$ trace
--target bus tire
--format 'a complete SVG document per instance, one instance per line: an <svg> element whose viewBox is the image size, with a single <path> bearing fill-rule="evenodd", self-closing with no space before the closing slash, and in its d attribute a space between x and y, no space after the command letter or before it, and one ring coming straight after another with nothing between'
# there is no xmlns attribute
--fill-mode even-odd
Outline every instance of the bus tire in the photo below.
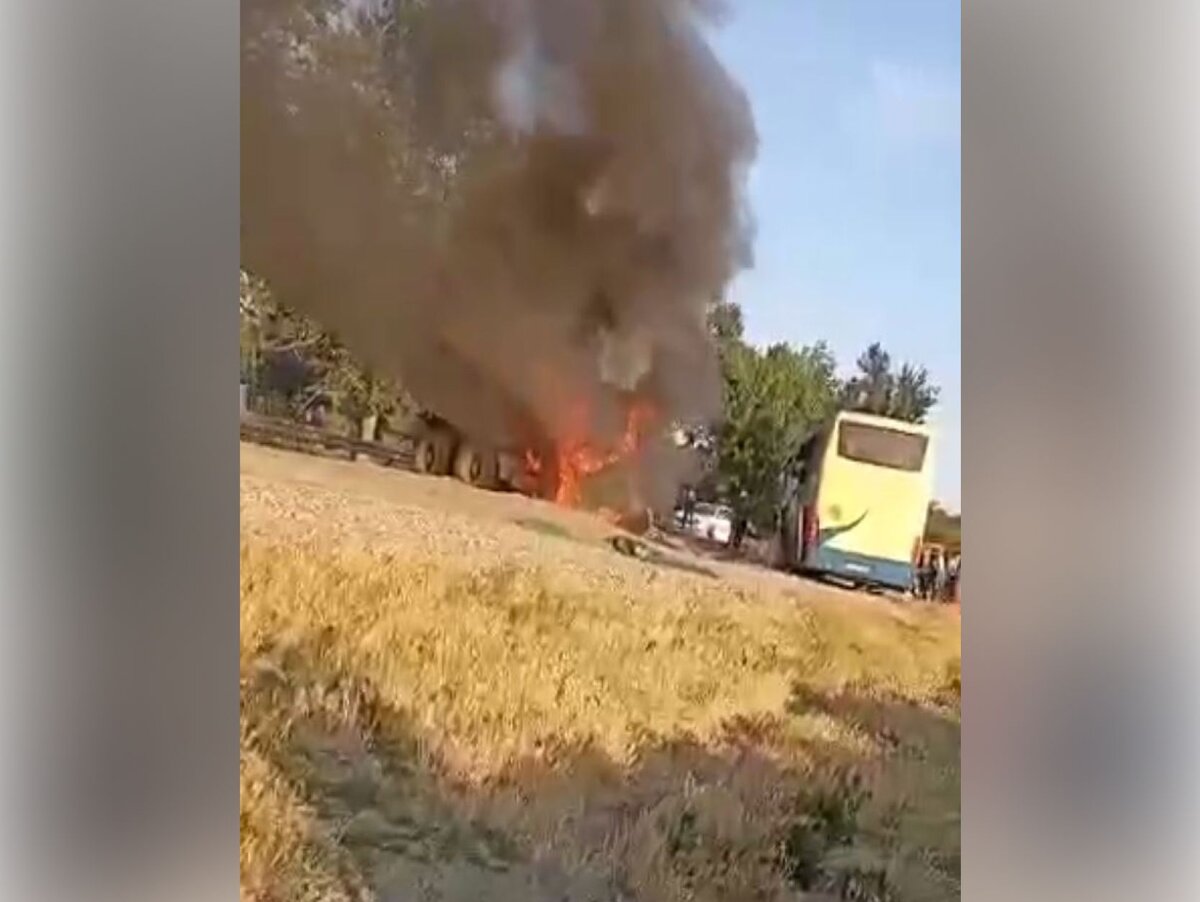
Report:
<svg viewBox="0 0 1200 902"><path fill-rule="evenodd" d="M420 439L417 445L415 456L415 469L420 473L427 475L444 476L450 472L453 452L453 440L451 436L439 430L427 434Z"/></svg>
<svg viewBox="0 0 1200 902"><path fill-rule="evenodd" d="M493 488L498 482L498 459L494 453L476 448L469 443L463 441L457 450L454 461L453 470L456 477L469 485L479 488Z"/></svg>

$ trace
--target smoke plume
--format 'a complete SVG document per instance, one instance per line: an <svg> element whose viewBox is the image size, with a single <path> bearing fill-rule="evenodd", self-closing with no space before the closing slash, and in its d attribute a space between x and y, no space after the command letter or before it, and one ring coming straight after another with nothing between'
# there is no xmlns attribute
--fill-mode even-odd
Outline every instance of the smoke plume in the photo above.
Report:
<svg viewBox="0 0 1200 902"><path fill-rule="evenodd" d="M666 419L707 418L719 399L719 374L704 320L707 306L747 261L748 235L740 188L757 144L748 103L704 42L697 4L673 0L242 0L242 263L269 282L283 301L315 317L367 363L397 378L419 402L484 441L507 444L559 437L582 399L598 442L620 430L612 412L622 392L651 399Z"/></svg>

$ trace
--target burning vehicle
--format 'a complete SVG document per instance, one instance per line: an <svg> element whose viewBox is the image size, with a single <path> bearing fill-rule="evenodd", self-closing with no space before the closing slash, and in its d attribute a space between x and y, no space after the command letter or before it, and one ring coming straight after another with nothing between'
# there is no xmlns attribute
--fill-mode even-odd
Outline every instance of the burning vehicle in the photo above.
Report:
<svg viewBox="0 0 1200 902"><path fill-rule="evenodd" d="M507 488L573 507L584 505L586 485L591 478L617 468L625 471L625 479L620 483L622 498L609 491L610 512L634 510L642 504L642 492L635 482L643 453L666 437L656 403L634 390L618 384L605 393L605 400L621 414L621 429L609 444L601 444L592 411L582 396L571 406L558 431L549 434L514 398L496 400L511 428L499 434L501 440L455 424L433 411L422 411L415 429L414 465L419 473L441 476L452 475L470 485L481 488Z"/></svg>
<svg viewBox="0 0 1200 902"><path fill-rule="evenodd" d="M703 39L701 4L673 0L446 0L428 5L366 0L243 0L241 70L241 262L296 307L326 325L370 368L393 376L427 409L418 438L417 467L483 486L507 484L560 503L621 510L668 507L687 460L666 438L671 423L709 420L720 407L720 367L706 324L706 310L749 259L750 224L741 195L757 141L748 104Z"/></svg>
<svg viewBox="0 0 1200 902"><path fill-rule="evenodd" d="M421 473L440 476L451 475L470 485L482 488L506 487L568 506L579 506L583 499L583 485L587 479L608 469L631 463L650 436L649 431L654 421L653 407L633 400L630 404L626 429L614 446L606 449L592 443L584 429L559 441L543 439L523 448L494 446L471 436L435 414L426 412L421 415L422 424L416 439L414 466Z"/></svg>

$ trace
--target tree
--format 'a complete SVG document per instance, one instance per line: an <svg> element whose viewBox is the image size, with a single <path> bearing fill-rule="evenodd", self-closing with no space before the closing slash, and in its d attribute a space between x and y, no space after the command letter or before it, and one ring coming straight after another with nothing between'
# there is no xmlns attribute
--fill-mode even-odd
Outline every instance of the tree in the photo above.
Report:
<svg viewBox="0 0 1200 902"><path fill-rule="evenodd" d="M940 389L931 382L927 369L905 362L898 373L893 371L891 355L877 342L870 345L856 361L857 373L842 384L841 403L844 409L862 411L916 423L922 423L937 401Z"/></svg>
<svg viewBox="0 0 1200 902"><path fill-rule="evenodd" d="M747 516L762 526L771 523L779 501L780 476L806 434L829 415L835 405L837 384L834 357L823 342L797 349L780 343L761 351L740 342L729 347L723 359L724 390L723 419L716 431L716 469L726 496Z"/></svg>
<svg viewBox="0 0 1200 902"><path fill-rule="evenodd" d="M260 364L261 320L257 294L258 284L243 270L240 274L239 301L239 338L240 360L240 380L244 385L255 382Z"/></svg>
<svg viewBox="0 0 1200 902"><path fill-rule="evenodd" d="M844 402L849 408L882 415L886 415L890 405L893 389L893 378L891 372L891 358L879 343L872 343L856 361L858 374L845 382L843 393Z"/></svg>
<svg viewBox="0 0 1200 902"><path fill-rule="evenodd" d="M346 352L337 367L330 372L327 384L330 394L337 399L340 409L357 418L362 419L389 414L401 403L401 393L391 380L381 376L371 369L358 363Z"/></svg>
<svg viewBox="0 0 1200 902"><path fill-rule="evenodd" d="M709 308L708 317L708 327L720 350L724 350L732 345L743 342L744 330L744 323L741 308L736 302L720 300L716 300Z"/></svg>
<svg viewBox="0 0 1200 902"><path fill-rule="evenodd" d="M347 415L359 420L391 412L410 405L400 388L364 365L343 345L317 322L278 302L265 282L242 270L239 297L243 377L260 391L282 400L293 415L300 416L315 403L323 402Z"/></svg>
<svg viewBox="0 0 1200 902"><path fill-rule="evenodd" d="M835 358L823 341L797 349L783 343L760 350L745 342L743 314L737 303L718 299L709 306L708 324L720 356L723 381L722 419L706 431L707 442L692 442L705 450L709 465L705 486L710 493L724 498L762 526L770 522L779 503L783 478L802 442L839 407L870 412L920 423L936 402L938 393L925 369L905 362L896 373L890 354L878 343L871 344L856 362L857 374L843 382L837 380Z"/></svg>
<svg viewBox="0 0 1200 902"><path fill-rule="evenodd" d="M930 383L929 375L924 367L918 367L905 363L896 379L892 395L889 415L906 421L917 423L923 422L927 413L936 403L939 392L938 388Z"/></svg>

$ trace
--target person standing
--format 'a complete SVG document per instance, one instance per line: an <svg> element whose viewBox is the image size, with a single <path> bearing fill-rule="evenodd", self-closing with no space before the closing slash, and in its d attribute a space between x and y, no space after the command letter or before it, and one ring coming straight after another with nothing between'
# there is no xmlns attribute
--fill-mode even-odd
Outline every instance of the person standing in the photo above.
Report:
<svg viewBox="0 0 1200 902"><path fill-rule="evenodd" d="M922 547L917 553L913 564L912 573L912 581L910 591L913 598L918 599L921 597L923 586L923 579L925 555L925 551Z"/></svg>
<svg viewBox="0 0 1200 902"><path fill-rule="evenodd" d="M739 495L735 507L731 533L731 545L734 550L740 550L742 546L748 527L748 493L743 490Z"/></svg>
<svg viewBox="0 0 1200 902"><path fill-rule="evenodd" d="M695 488L690 485L685 488L683 503L683 528L690 531L694 524L697 495Z"/></svg>
<svg viewBox="0 0 1200 902"><path fill-rule="evenodd" d="M922 600L927 599L930 591L932 580L931 559L932 561L932 551L928 549L922 549L919 556L917 572L917 597Z"/></svg>
<svg viewBox="0 0 1200 902"><path fill-rule="evenodd" d="M943 551L935 552L933 567L933 600L937 602L945 601L948 573L947 562L947 554Z"/></svg>
<svg viewBox="0 0 1200 902"><path fill-rule="evenodd" d="M948 571L946 599L949 602L957 602L958 598L958 588L960 576L961 556L961 550L953 554L949 562Z"/></svg>
<svg viewBox="0 0 1200 902"><path fill-rule="evenodd" d="M941 569L937 576L937 601L943 602L950 600L950 552L942 551Z"/></svg>

